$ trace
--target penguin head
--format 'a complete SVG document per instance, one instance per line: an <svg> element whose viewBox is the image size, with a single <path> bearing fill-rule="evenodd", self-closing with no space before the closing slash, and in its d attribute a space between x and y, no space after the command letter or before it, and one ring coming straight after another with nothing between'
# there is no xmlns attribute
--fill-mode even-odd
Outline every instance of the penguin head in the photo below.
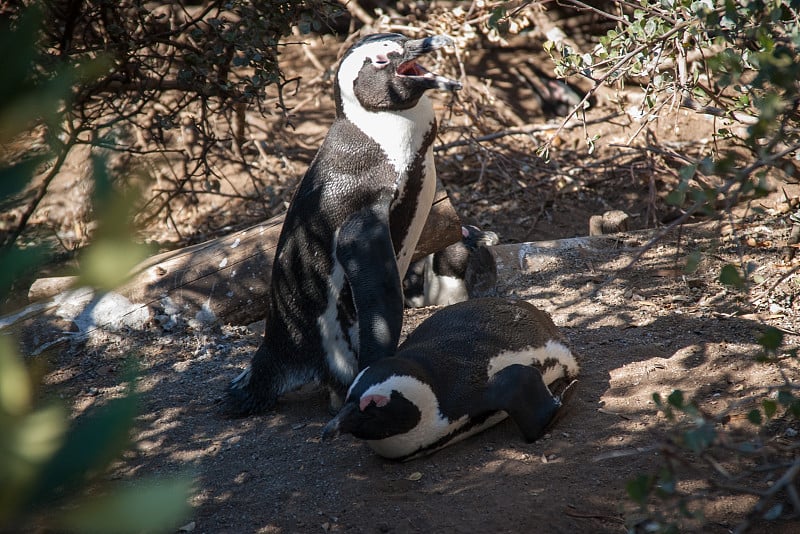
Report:
<svg viewBox="0 0 800 534"><path fill-rule="evenodd" d="M486 231L472 225L462 226L462 241L470 250L474 250L481 246L493 246L499 244L499 237L494 231Z"/></svg>
<svg viewBox="0 0 800 534"><path fill-rule="evenodd" d="M423 55L452 43L451 38L440 35L413 40L400 34L383 33L370 35L357 43L345 54L337 70L335 96L338 116L345 116L344 102L352 103L370 112L403 110L413 108L428 89L437 89L455 91L461 88L460 82L429 72L415 60Z"/></svg>
<svg viewBox="0 0 800 534"><path fill-rule="evenodd" d="M479 252L480 247L494 246L499 243L499 237L495 232L482 230L472 225L461 226L462 240L435 253L433 259L433 274L440 276L449 276L464 279L468 264L476 254L485 259L485 251ZM488 257L493 261L493 257L489 253Z"/></svg>
<svg viewBox="0 0 800 534"><path fill-rule="evenodd" d="M421 381L400 369L405 361L390 357L364 369L356 378L349 390L342 409L323 429L322 440L331 440L341 433L349 433L357 438L365 440L380 440L409 432L418 425L423 416L424 406L418 406L419 400L411 400L419 396L420 385L425 390L425 386Z"/></svg>

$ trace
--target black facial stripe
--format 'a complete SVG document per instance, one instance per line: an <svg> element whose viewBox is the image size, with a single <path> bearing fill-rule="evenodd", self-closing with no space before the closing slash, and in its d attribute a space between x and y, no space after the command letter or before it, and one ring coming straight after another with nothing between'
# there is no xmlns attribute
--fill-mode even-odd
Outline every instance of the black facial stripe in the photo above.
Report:
<svg viewBox="0 0 800 534"><path fill-rule="evenodd" d="M356 438L367 440L379 440L406 433L418 425L421 419L421 413L417 406L394 390L388 403L381 407L369 405L359 414L352 428L351 433Z"/></svg>

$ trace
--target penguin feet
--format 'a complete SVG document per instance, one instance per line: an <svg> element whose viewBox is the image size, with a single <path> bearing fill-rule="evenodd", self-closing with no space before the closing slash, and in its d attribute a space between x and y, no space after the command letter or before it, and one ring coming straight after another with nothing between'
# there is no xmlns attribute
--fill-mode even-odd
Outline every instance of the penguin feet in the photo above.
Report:
<svg viewBox="0 0 800 534"><path fill-rule="evenodd" d="M329 387L329 411L330 415L334 416L338 414L342 407L344 402L344 395L343 395L333 387Z"/></svg>
<svg viewBox="0 0 800 534"><path fill-rule="evenodd" d="M276 403L276 398L257 393L254 389L251 377L251 368L249 367L233 380L226 389L225 401L223 407L225 414L229 417L243 417L266 412L274 408Z"/></svg>

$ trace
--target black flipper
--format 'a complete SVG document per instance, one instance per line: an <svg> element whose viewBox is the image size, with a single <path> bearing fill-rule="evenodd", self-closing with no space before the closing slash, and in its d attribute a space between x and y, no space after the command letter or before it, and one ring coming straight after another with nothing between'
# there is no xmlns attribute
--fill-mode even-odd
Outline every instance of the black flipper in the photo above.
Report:
<svg viewBox="0 0 800 534"><path fill-rule="evenodd" d="M506 411L510 417L517 425L526 441L531 442L542 436L561 406L561 402L559 398L551 394L544 381L541 372L534 367L516 364L504 368L492 377L488 394L493 408Z"/></svg>
<svg viewBox="0 0 800 534"><path fill-rule="evenodd" d="M399 342L403 313L403 292L390 233L388 217L388 206L384 209L379 205L366 208L349 217L341 227L337 238L336 251L337 258L343 267L350 288L356 311L359 328L359 368L363 369L378 359L393 355Z"/></svg>

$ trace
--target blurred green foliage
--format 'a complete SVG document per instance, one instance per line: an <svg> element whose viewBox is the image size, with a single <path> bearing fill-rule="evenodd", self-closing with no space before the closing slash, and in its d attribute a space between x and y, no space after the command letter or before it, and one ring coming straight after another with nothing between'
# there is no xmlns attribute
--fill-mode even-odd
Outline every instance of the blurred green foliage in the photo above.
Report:
<svg viewBox="0 0 800 534"><path fill-rule="evenodd" d="M644 529L649 532L672 533L701 528L705 521L704 504L720 493L752 494L760 497L750 515L770 521L778 519L787 505L784 492L768 491L771 482L782 481L791 485L794 477L786 478L783 473L795 469L799 460L791 454L791 447L781 455L775 444L765 443L749 434L736 433L729 428L732 407L716 415L707 414L698 403L686 397L682 390L674 390L665 399L658 393L653 394L654 405L672 425L663 444L655 466L649 473L639 474L626 482L626 492L639 511L629 516L631 530ZM800 420L800 384L795 377L784 374L784 381L781 385L760 388L754 395L757 406L746 413L746 420L759 431L777 420L790 429L790 423ZM780 362L784 358L798 359L797 349L783 349L783 332L774 328L767 328L758 340L762 350L759 361ZM699 474L704 472L708 488L703 490L680 488L681 480L696 480ZM756 475L765 488L747 485L748 475ZM731 472L721 465L726 457L739 469ZM749 519L737 527L737 532L746 530ZM687 470L690 463L696 468Z"/></svg>
<svg viewBox="0 0 800 534"><path fill-rule="evenodd" d="M557 75L581 74L599 84L621 85L627 83L639 84L644 92L640 123L656 120L664 107L685 106L714 117L719 126L715 134L712 155L691 162L691 154L681 154L689 162L680 170L678 185L666 194L666 202L692 214L720 216L738 203L759 198L767 193L766 176L771 171L792 177L800 174L800 130L796 127L800 115L800 0L641 0L637 2L608 2L604 7L617 26L600 37L591 54L577 52L564 43L548 41L543 46L555 61ZM745 265L725 269L719 279L725 284L741 289L751 283Z"/></svg>
<svg viewBox="0 0 800 534"><path fill-rule="evenodd" d="M126 376L127 393L72 420L62 402L41 401L35 379L10 337L0 337L0 530L11 531L33 525L78 532L153 532L174 530L181 518L187 514L191 478L185 475L167 479L156 477L129 484L106 484L103 474L131 443L131 435L138 409L138 398L135 392L135 371ZM42 12L34 7L0 28L0 50L11 51L0 55L0 71L5 76L0 88L0 143L6 143L39 123L58 124L74 91L75 82L103 69L102 59L78 67L66 62L47 72L35 67ZM99 219L98 240L81 255L81 280L102 289L114 286L147 252L132 241L130 222L132 195L119 192L105 172L102 160L95 161L95 212ZM37 173L56 156L58 140L54 139L48 151L16 161L0 161L0 207L31 185ZM47 258L44 249L10 242L0 250L0 300L4 298L18 274L31 270Z"/></svg>
<svg viewBox="0 0 800 534"><path fill-rule="evenodd" d="M721 219L729 217L732 206L765 196L768 172L795 180L800 173L800 19L800 0L639 0L635 2L607 2L592 10L615 21L615 27L600 37L591 54L577 52L562 42L546 42L543 46L556 63L556 75L579 74L593 80L596 86L638 84L644 92L640 123L657 119L664 108L681 105L714 117L717 127L709 155L696 156L690 149L679 155L685 163L679 171L677 185L665 195L666 202L683 210L684 215L701 214ZM760 477L779 479L786 467L797 468L790 452L772 466L766 460L771 454L751 435L736 437L726 426L728 414L711 416L677 389L665 399L655 393L654 404L673 425L663 443L657 467L628 481L626 490L639 509L629 526L631 532L673 532L702 529L705 503L715 492L745 492L744 473L728 474L718 458L727 457L742 465L759 458L763 463ZM783 332L770 327L757 340L762 349L756 360L777 365L785 379L782 384L753 392L757 407L746 412L746 419L758 432L779 418L792 423L800 417L800 383L786 371L786 360L797 361L797 351L783 348ZM754 268L742 257L742 264L727 264L721 269L718 281L730 289L744 293L751 287ZM788 507L773 492L752 490L759 498L750 515L773 521ZM707 489L680 490L681 472L691 463L693 478L707 481ZM699 250L687 251L686 270L693 271L702 259ZM749 518L737 528L746 530ZM797 504L796 489L790 502ZM566 0L579 9L583 4Z"/></svg>

